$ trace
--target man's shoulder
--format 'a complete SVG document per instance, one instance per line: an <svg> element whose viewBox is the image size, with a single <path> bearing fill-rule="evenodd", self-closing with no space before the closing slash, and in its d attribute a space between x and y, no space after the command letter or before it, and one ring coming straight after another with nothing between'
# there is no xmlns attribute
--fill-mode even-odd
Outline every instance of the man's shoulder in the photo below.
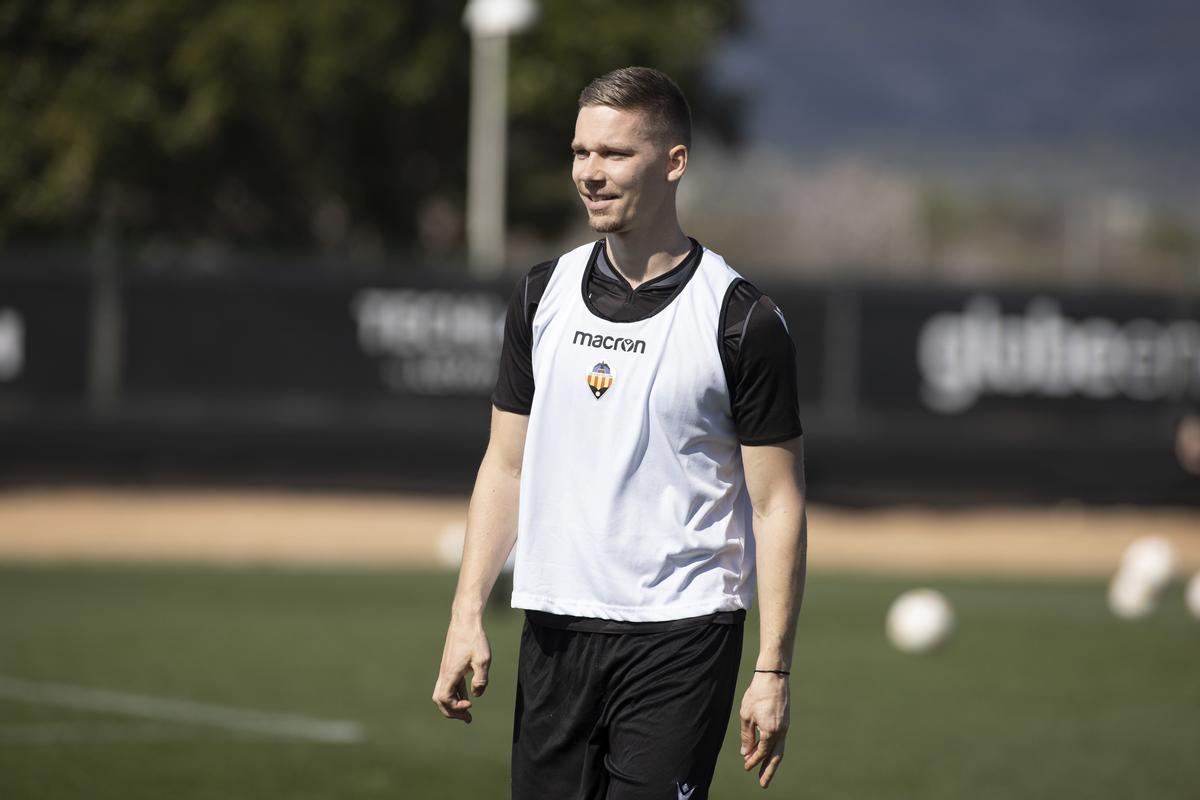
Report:
<svg viewBox="0 0 1200 800"><path fill-rule="evenodd" d="M513 303L520 303L521 312L527 324L532 323L534 313L546 292L551 280L564 256L560 256L536 264L528 270L518 283L514 294Z"/></svg>
<svg viewBox="0 0 1200 800"><path fill-rule="evenodd" d="M714 277L719 276L719 280L725 283L730 291L743 284L749 283L735 267L720 253L701 244L702 256L700 260L700 267L709 271Z"/></svg>
<svg viewBox="0 0 1200 800"><path fill-rule="evenodd" d="M789 330L782 311L769 295L752 282L738 275L730 285L725 298L722 311L723 327L728 335L731 328L738 338L745 337L755 338L765 332L780 329L783 334L788 334Z"/></svg>
<svg viewBox="0 0 1200 800"><path fill-rule="evenodd" d="M559 258L553 258L536 264L527 270L518 281L514 295L514 302L519 302L523 306L527 306L530 302L537 303L544 292L546 287L558 264Z"/></svg>
<svg viewBox="0 0 1200 800"><path fill-rule="evenodd" d="M766 293L753 282L745 277L721 254L704 246L705 261L711 270L724 276L728 281L724 305L745 312L757 304L767 309L776 310L777 306Z"/></svg>
<svg viewBox="0 0 1200 800"><path fill-rule="evenodd" d="M524 277L525 282L540 280L547 280L554 270L560 258L556 257L536 264L527 271Z"/></svg>

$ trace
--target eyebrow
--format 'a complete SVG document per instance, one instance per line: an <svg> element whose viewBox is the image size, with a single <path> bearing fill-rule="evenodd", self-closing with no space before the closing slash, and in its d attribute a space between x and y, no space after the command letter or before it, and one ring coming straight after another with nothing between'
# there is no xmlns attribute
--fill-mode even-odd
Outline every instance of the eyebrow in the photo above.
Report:
<svg viewBox="0 0 1200 800"><path fill-rule="evenodd" d="M619 154L632 155L636 150L635 146L623 145L601 145L596 149L601 152L606 152ZM574 152L588 149L581 143L577 141L572 141L570 150Z"/></svg>

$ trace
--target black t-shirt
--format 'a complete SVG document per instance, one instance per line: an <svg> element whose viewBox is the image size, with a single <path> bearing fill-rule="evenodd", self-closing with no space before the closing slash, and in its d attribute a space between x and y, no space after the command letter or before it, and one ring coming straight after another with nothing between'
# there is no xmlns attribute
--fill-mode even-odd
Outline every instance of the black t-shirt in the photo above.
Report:
<svg viewBox="0 0 1200 800"><path fill-rule="evenodd" d="M771 300L746 280L738 280L729 288L721 312L721 357L730 390L732 415L740 444L763 445L789 440L802 434L798 408L795 347L779 310ZM495 406L506 411L529 415L535 390L532 363L531 327L534 314L558 260L536 264L517 285L508 307L498 380L491 400ZM692 251L675 269L633 288L608 262L604 246L597 247L588 268L587 295L593 311L615 323L645 319L670 302L692 277L700 261L702 247L692 239Z"/></svg>

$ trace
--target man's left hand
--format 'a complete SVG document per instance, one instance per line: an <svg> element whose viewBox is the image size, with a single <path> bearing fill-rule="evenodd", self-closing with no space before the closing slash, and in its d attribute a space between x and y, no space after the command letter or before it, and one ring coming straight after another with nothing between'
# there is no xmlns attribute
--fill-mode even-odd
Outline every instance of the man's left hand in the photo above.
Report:
<svg viewBox="0 0 1200 800"><path fill-rule="evenodd" d="M790 716L788 677L769 673L755 673L751 683L744 695L740 710L741 734L740 751L744 761L744 769L748 771L759 765L759 783L762 788L767 788L779 767L783 757Z"/></svg>

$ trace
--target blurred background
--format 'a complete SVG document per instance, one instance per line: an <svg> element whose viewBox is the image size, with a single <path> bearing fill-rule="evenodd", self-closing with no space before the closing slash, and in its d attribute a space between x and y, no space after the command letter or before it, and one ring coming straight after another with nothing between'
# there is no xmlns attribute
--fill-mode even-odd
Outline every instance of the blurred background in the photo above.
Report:
<svg viewBox="0 0 1200 800"><path fill-rule="evenodd" d="M5 797L130 796L505 796L509 689L497 684L481 730L452 730L428 708L469 489L484 448L507 297L527 268L592 238L569 178L568 149L580 88L609 69L639 63L669 72L690 97L698 133L679 201L684 228L770 294L785 312L796 344L811 496L814 576L799 638L813 680L797 691L802 740L779 782L841 796L1189 796L1200 769L1200 643L1178 579L1200 567L1200 114L1195 98L1197 8L1181 0L1038 2L666 0L460 2L5 2L0 7L0 787ZM960 620L950 648L920 658L896 653L882 636L889 599L923 582L944 588ZM1104 594L1129 542L1148 535L1170 544L1169 568L1131 622L1113 619ZM246 723L245 709L303 713L360 727ZM494 610L499 664L512 653L519 619ZM439 757L479 746L478 770L450 769ZM723 796L749 796L750 780L722 767ZM170 702L220 705L206 724Z"/></svg>
<svg viewBox="0 0 1200 800"><path fill-rule="evenodd" d="M506 298L525 269L591 238L573 193L564 154L581 85L618 64L648 63L674 74L692 100L699 134L681 201L684 225L775 297L796 335L814 498L849 503L1081 497L1090 501L1196 502L1198 485L1175 461L1176 423L1200 394L1200 155L1200 117L1189 91L1200 66L1186 3L951 4L732 2L529 4L505 54L479 48L483 172L477 180L484 222L472 251L468 223L472 42L460 3L165 4L127 0L113 4L6 2L2 16L4 100L0 116L0 467L10 480L252 481L465 490L484 439Z"/></svg>

